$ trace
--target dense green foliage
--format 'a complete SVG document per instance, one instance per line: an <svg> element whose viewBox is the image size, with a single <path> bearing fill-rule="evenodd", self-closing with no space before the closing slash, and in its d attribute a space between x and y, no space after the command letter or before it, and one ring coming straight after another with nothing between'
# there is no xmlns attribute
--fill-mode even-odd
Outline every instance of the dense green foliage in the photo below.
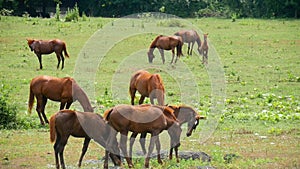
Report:
<svg viewBox="0 0 300 169"><path fill-rule="evenodd" d="M11 90L8 86L2 83L0 83L0 121L0 129L9 129L16 128L17 124L17 110L16 106L10 103L9 100L9 90Z"/></svg>
<svg viewBox="0 0 300 169"><path fill-rule="evenodd" d="M183 0L160 0L162 1L154 0L145 1L133 0L129 1L125 0L101 0L97 1L91 0L77 1L81 13L85 12L86 15L91 16L118 17L129 15L134 13L147 12L162 12L175 15L180 17L215 16L231 17L233 15L243 17L264 17L268 18L273 17L291 17L298 18L300 10L300 1L294 0L239 0ZM76 1L58 0L29 0L25 1L9 0L0 0L0 9L4 9L13 10L13 14L21 16L23 13L27 12L32 16L38 16L49 17L48 12L56 12L52 9L55 9L56 3L60 3L62 7L66 10L74 7Z"/></svg>

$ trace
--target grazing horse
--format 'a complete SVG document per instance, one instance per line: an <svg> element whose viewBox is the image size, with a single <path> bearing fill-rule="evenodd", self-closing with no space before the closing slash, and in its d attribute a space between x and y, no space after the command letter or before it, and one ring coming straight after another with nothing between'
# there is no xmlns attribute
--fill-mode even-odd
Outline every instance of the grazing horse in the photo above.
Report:
<svg viewBox="0 0 300 169"><path fill-rule="evenodd" d="M203 62L203 64L206 63L207 65L208 61L208 47L209 49L207 40L208 34L207 32L207 34L203 34L204 38L204 39L201 45L200 51L203 56L202 64Z"/></svg>
<svg viewBox="0 0 300 169"><path fill-rule="evenodd" d="M73 78L68 77L60 78L48 76L37 76L31 80L30 86L30 90L28 106L28 111L30 114L33 106L35 96L37 101L36 110L40 119L41 124L44 125L44 122L49 123L45 114L45 107L47 103L47 99L54 101L61 102L60 106L60 110L64 109L64 108L68 109L74 101L78 100L82 107L85 112L93 112L93 109L87 96L84 91L80 87ZM43 122L42 115L44 119Z"/></svg>
<svg viewBox="0 0 300 169"><path fill-rule="evenodd" d="M149 97L150 99L151 104L154 104L154 99L156 98L159 105L164 105L164 95L165 91L162 79L160 75L158 74L152 74L147 71L143 70L138 70L140 71L135 72L133 76L131 77L129 90L131 97L131 104L134 105L134 100L136 91L138 91L141 95L141 97L138 104L142 104L144 101L145 97Z"/></svg>
<svg viewBox="0 0 300 169"><path fill-rule="evenodd" d="M66 47L66 43L58 39L50 40L41 40L27 39L28 45L30 47L31 51L35 51L34 52L38 58L40 65L40 69L42 69L43 68L42 63L42 54L50 54L54 52L56 53L57 59L58 60L57 69L59 68L60 62L61 60L62 62L61 70L62 69L64 68L64 57L62 53L64 51L65 56L68 58L69 58Z"/></svg>
<svg viewBox="0 0 300 169"><path fill-rule="evenodd" d="M79 160L78 167L80 167L84 156L88 148L91 139L93 139L106 149L105 153L105 157L104 168L108 168L108 151L111 151L110 156L112 160L115 165L121 166L121 164L118 147L117 138L109 137L110 145L108 145L108 137L113 128L106 124L100 115L94 113L88 112L77 112L70 110L61 110L51 116L50 121L50 141L53 142L55 141L54 147L56 166L57 169L61 166L64 169L65 169L64 157L63 156L64 148L67 143L68 139L70 135L79 138L85 138L83 146L81 155ZM58 161L60 157L60 162Z"/></svg>
<svg viewBox="0 0 300 169"><path fill-rule="evenodd" d="M199 123L199 119L205 119L205 117L203 116L198 115L196 111L192 108L191 107L182 105L180 106L169 105L168 107L169 107L174 110L174 114L179 122L180 126L185 123L188 123L188 127L187 134L186 132L187 137L191 136L193 130L195 130ZM141 134L140 140L140 144L142 148L144 154L146 154L145 142L146 134ZM172 148L171 146L169 154L169 159L172 159L173 146ZM174 147L175 149L175 153L177 160L178 163L178 147ZM135 139L136 135L132 134L131 139Z"/></svg>
<svg viewBox="0 0 300 169"><path fill-rule="evenodd" d="M148 53L148 59L149 63L152 63L154 56L153 52L155 48L159 48L158 49L161 55L163 64L165 63L164 52L164 50L172 50L172 56L171 65L173 62L175 53L174 55L174 53L175 47L177 51L177 56L175 62L176 63L178 58L181 56L183 56L182 51L183 40L182 39L180 36L166 36L160 35L156 37L151 44Z"/></svg>
<svg viewBox="0 0 300 169"><path fill-rule="evenodd" d="M115 130L121 134L120 142L120 146L123 153L124 154L129 167L133 167L132 160L132 149L130 149L130 155L128 158L127 147L127 135L129 131L136 133L150 133L151 137L147 155L146 154L145 165L144 163L145 169L149 167L150 156L152 152L154 147L154 142L156 145L157 153L157 157L158 163L162 164L160 156L160 144L159 135L163 130L167 130L170 136L171 142L172 147L180 147L180 141L181 129L174 114L172 109L168 107L164 106L157 106L146 104L148 105L140 105L136 106L128 105L122 105L116 106L104 112L104 118ZM134 140L130 139L130 145L133 145Z"/></svg>
<svg viewBox="0 0 300 169"><path fill-rule="evenodd" d="M193 47L195 42L197 42L198 46L197 51L198 49L198 51L200 55L201 40L198 34L195 30L183 30L176 32L174 35L182 37L183 41L183 42L188 43L188 49L187 53L188 55L192 55ZM192 45L190 48L190 44Z"/></svg>

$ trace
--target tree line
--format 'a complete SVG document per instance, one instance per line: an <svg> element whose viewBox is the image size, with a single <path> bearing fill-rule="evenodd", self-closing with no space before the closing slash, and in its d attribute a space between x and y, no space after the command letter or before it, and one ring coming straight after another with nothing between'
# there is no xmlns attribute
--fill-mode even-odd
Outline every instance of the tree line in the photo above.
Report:
<svg viewBox="0 0 300 169"><path fill-rule="evenodd" d="M46 17L50 17L50 12L55 13L56 4L59 3L61 8L66 10L69 8L73 8L77 3L81 15L84 12L87 16L102 17L120 17L136 13L145 12L161 12L175 15L183 18L192 17L209 17L213 16L218 17L243 17L266 18L298 18L300 11L300 0L0 0L1 15L15 15L20 16L27 14L33 17L39 16Z"/></svg>

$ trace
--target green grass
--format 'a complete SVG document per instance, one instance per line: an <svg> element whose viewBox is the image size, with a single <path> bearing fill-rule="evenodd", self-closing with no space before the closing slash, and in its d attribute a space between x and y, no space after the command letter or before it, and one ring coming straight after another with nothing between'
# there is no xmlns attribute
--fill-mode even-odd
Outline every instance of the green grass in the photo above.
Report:
<svg viewBox="0 0 300 169"><path fill-rule="evenodd" d="M225 107L220 118L219 124L212 136L204 143L197 142L201 128L207 128L208 123L203 120L191 138L183 136L181 150L196 150L203 151L212 156L212 162L208 165L198 161L186 161L182 160L180 164L166 160L162 167L154 160L149 164L155 168L193 168L193 166L210 165L219 168L300 168L300 162L299 142L300 136L300 130L298 126L300 117L300 66L300 20L282 20L240 19L233 23L230 19L204 18L187 20L204 32L209 33L209 43L215 47L217 53L220 57L226 80L226 92ZM0 130L0 150L1 168L43 168L54 167L54 157L52 145L49 141L48 127L41 127L35 111L31 116L27 116L27 105L30 79L38 75L48 75L61 77L68 76L74 76L90 79L88 75L84 76L76 74L78 59L83 56L83 51L87 50L88 57L103 56L99 66L88 70L96 72L94 81L88 81L82 84L92 85L95 89L93 93L89 93L93 106L97 106L96 112L101 113L107 108L117 104L130 102L127 88L130 76L135 68L131 63L144 64L148 67L146 52L153 38L162 32L155 32L144 34L138 34L124 38L117 42L105 53L98 53L104 50L106 43L111 41L100 36L97 50L88 50L86 43L97 30L105 30L109 27L119 30L134 30L147 29L150 23L158 27L164 27L168 28L168 24L160 21L147 20L141 23L137 21L128 22L128 27L120 26L120 21L107 18L89 18L85 21L73 22L57 22L53 19L26 18L1 16L0 25L0 56L1 70L0 83L10 86L9 101L17 107L17 118L27 122L28 126L21 130ZM202 65L198 55L194 52L193 56L187 56L180 58L193 74L199 95L195 98L191 95L189 99L194 100L192 106L198 109L200 113L208 116L208 121L214 117L211 113L213 102L211 78L207 68ZM66 41L70 58L65 60L65 70L56 70L56 55L43 55L43 70L37 70L39 66L36 56L32 53L27 45L26 38L47 39L59 38ZM170 52L165 52L167 64L163 65L157 51L151 71L161 73L165 84L168 103L179 104L183 102L177 77L169 72L182 71L184 66L178 63L174 66L169 65L171 57ZM66 164L75 167L79 158L83 139L70 138L65 151ZM102 148L93 142L86 155L85 160L99 160L104 153ZM49 100L46 109L48 117L58 110L59 104ZM237 154L241 158L234 159L232 163L227 164L222 158L229 153ZM94 164L84 163L86 168L103 166L101 164ZM79 63L84 65L91 61L87 59ZM170 27L170 33L174 30L183 28ZM186 44L182 50L185 54L187 49ZM136 166L143 166L143 159ZM179 25L186 26L187 22Z"/></svg>

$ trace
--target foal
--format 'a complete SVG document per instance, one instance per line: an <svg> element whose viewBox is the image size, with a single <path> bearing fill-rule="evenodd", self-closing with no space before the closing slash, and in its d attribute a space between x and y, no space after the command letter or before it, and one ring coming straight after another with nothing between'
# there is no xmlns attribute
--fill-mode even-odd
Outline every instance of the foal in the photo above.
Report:
<svg viewBox="0 0 300 169"><path fill-rule="evenodd" d="M203 58L202 63L205 64L203 63L207 64L208 62L208 49L209 49L207 40L208 34L203 34L204 38L204 39L200 48L200 51L203 56Z"/></svg>

